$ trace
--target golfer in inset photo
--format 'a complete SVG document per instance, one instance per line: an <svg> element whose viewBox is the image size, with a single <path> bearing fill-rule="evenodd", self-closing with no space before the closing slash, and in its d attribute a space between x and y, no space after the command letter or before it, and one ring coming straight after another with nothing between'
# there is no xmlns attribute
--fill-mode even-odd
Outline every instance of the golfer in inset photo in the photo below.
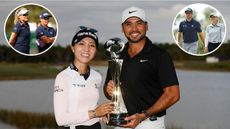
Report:
<svg viewBox="0 0 230 129"><path fill-rule="evenodd" d="M28 18L29 10L23 7L22 7L17 10L16 9L14 20L14 26L10 37L9 42L16 50L25 54L29 54L30 46L30 27L28 23Z"/></svg>
<svg viewBox="0 0 230 129"><path fill-rule="evenodd" d="M211 13L210 16L210 21L212 23L208 25L206 29L205 44L206 49L207 47L206 52L211 52L217 48L221 43L223 41L225 32L225 28L224 25L218 23L219 21L219 19L216 13Z"/></svg>
<svg viewBox="0 0 230 129"><path fill-rule="evenodd" d="M204 49L204 37L202 32L200 23L193 18L193 10L190 8L185 9L186 19L180 23L179 28L178 36L178 40L177 40L180 47L181 47L186 51L193 54L197 54L198 46L198 34L200 38ZM183 36L183 40L181 40L182 38L182 34Z"/></svg>
<svg viewBox="0 0 230 129"><path fill-rule="evenodd" d="M56 34L56 30L52 27L48 27L49 19L53 16L51 15L47 12L42 12L39 17L40 19L40 24L38 28L36 30L36 35L38 47L39 52L45 51L47 49L52 45L55 39Z"/></svg>

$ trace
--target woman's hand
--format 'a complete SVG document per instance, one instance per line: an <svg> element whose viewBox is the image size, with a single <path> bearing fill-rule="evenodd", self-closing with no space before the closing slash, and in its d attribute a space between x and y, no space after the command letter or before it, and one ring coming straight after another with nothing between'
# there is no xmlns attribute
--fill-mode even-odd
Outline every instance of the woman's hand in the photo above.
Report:
<svg viewBox="0 0 230 129"><path fill-rule="evenodd" d="M15 42L15 41L17 37L17 33L13 32L12 33L10 37L9 42L13 47Z"/></svg>
<svg viewBox="0 0 230 129"><path fill-rule="evenodd" d="M95 109L96 115L97 117L101 117L104 116L109 113L113 111L114 106L112 102L108 102L104 103L100 105Z"/></svg>

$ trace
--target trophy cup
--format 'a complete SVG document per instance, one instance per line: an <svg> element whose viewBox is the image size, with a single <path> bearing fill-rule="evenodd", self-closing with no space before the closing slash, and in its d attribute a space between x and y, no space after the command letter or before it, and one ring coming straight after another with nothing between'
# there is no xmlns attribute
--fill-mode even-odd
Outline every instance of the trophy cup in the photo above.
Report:
<svg viewBox="0 0 230 129"><path fill-rule="evenodd" d="M123 60L121 59L119 59L119 52L120 54L123 50L125 46L125 43L119 38L113 38L109 40L105 43L105 45L106 51L109 52L109 57L110 59L109 63L109 67L114 85L112 98L111 102L112 101L114 105L114 107L113 111L109 114L108 115L108 124L114 126L118 126L123 124L127 124L127 121L123 119L128 116L127 108L126 107L122 96L120 87L121 85L120 79L121 71Z"/></svg>

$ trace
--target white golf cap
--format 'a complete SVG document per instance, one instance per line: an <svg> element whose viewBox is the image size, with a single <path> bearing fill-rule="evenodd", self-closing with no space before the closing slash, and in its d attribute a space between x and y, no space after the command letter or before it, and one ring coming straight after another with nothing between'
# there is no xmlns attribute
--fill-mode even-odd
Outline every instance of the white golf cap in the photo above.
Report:
<svg viewBox="0 0 230 129"><path fill-rule="evenodd" d="M30 12L30 11L25 8L23 8L18 12L17 16L18 14L18 16L23 15Z"/></svg>
<svg viewBox="0 0 230 129"><path fill-rule="evenodd" d="M210 17L216 16L214 17L218 17L216 13L212 13L211 12Z"/></svg>
<svg viewBox="0 0 230 129"><path fill-rule="evenodd" d="M131 7L123 11L122 18L122 23L126 21L128 18L133 17L137 17L141 19L141 20L145 22L146 21L145 12L143 9L136 7Z"/></svg>

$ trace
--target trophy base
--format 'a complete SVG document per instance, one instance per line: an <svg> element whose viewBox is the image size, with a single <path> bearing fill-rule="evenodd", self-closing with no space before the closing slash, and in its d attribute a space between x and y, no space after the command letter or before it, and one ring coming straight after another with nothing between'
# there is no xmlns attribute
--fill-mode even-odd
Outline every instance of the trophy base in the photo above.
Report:
<svg viewBox="0 0 230 129"><path fill-rule="evenodd" d="M112 113L110 114L109 115L109 120L108 125L115 126L119 126L123 124L127 124L129 122L123 119L128 116L128 113L122 113L118 114Z"/></svg>

